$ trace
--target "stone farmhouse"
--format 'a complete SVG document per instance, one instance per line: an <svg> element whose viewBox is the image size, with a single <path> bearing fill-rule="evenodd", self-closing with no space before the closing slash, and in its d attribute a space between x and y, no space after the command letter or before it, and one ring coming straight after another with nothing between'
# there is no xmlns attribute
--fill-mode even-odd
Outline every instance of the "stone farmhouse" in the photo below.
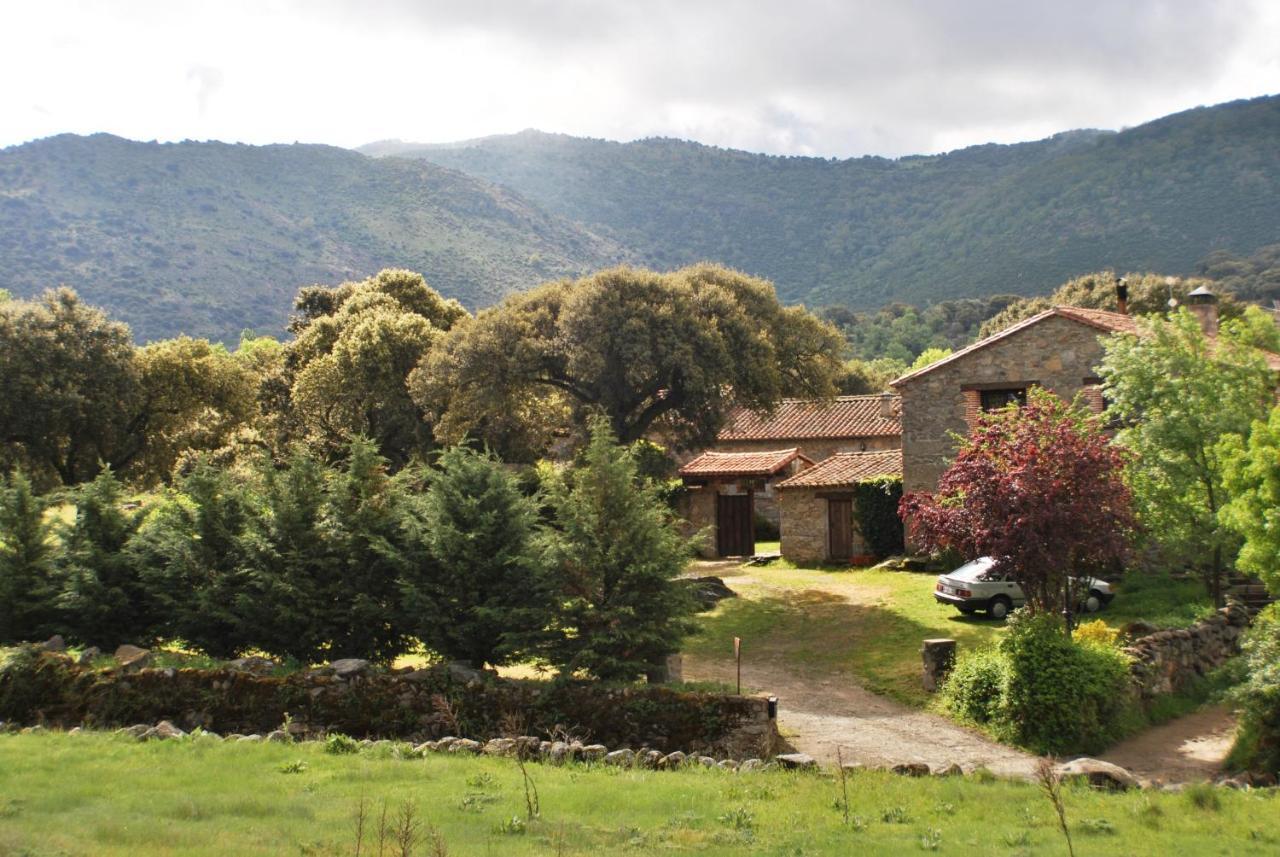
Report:
<svg viewBox="0 0 1280 857"><path fill-rule="evenodd" d="M859 483L881 477L900 477L902 472L902 452L898 449L870 452L843 452L837 453L787 479L777 483L782 524L781 533L781 552L784 558L797 564L857 562L868 555L869 551L856 523L853 491Z"/></svg>
<svg viewBox="0 0 1280 857"><path fill-rule="evenodd" d="M788 529L779 504L778 484L833 456L895 450L901 444L900 399L895 395L840 396L831 401L785 400L767 415L740 408L731 414L714 447L683 464L679 473L687 489L684 516L695 530L710 530L713 534L703 546L707 556L741 556L755 553L755 528L761 523L778 529L785 543Z"/></svg>

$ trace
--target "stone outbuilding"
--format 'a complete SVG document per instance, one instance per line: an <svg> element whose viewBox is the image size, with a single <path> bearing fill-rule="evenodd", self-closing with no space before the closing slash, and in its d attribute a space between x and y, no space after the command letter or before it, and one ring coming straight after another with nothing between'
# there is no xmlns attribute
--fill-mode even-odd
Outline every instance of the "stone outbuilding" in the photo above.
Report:
<svg viewBox="0 0 1280 857"><path fill-rule="evenodd" d="M867 556L869 549L856 521L854 491L857 484L884 477L902 477L902 450L837 453L777 484L781 516L781 553L784 558L798 565L839 562L852 562Z"/></svg>
<svg viewBox="0 0 1280 857"><path fill-rule="evenodd" d="M679 472L686 489L683 512L693 531L710 531L710 536L702 546L703 556L750 556L755 554L755 521L758 513L777 517L776 484L812 466L813 462L796 447L755 452L705 452L686 463Z"/></svg>
<svg viewBox="0 0 1280 857"><path fill-rule="evenodd" d="M873 451L899 448L901 435L901 399L888 393L880 395L839 396L829 400L784 399L769 413L760 413L739 407L732 411L713 448L721 452L753 452L795 447L813 461L820 461L835 453Z"/></svg>

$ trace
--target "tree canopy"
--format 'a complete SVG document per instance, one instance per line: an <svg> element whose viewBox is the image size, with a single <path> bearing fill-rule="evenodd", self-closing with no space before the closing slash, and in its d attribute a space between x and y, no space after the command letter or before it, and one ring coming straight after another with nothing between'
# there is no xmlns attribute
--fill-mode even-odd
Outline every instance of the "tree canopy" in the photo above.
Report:
<svg viewBox="0 0 1280 857"><path fill-rule="evenodd" d="M665 274L634 268L615 268L575 281L554 282L512 297L452 331L410 379L415 400L438 417L437 436L455 441L485 423L556 394L569 402L580 425L592 409L605 414L619 440L627 444L657 428L682 447L711 443L733 405L766 410L785 395L822 397L834 394L840 342L837 332L800 308L781 306L770 283L714 265L700 265Z"/></svg>
<svg viewBox="0 0 1280 857"><path fill-rule="evenodd" d="M1215 597L1221 598L1221 575L1238 549L1237 537L1219 521L1219 512L1228 499L1223 480L1227 460L1220 443L1229 436L1247 437L1253 422L1265 418L1273 400L1274 379L1247 326L1238 321L1224 321L1216 338L1206 338L1195 318L1183 308L1167 320L1142 320L1143 336L1114 335L1104 340L1105 356L1101 369L1109 418L1121 426L1116 443L1132 451L1128 471L1139 519L1146 535L1171 560L1200 566Z"/></svg>

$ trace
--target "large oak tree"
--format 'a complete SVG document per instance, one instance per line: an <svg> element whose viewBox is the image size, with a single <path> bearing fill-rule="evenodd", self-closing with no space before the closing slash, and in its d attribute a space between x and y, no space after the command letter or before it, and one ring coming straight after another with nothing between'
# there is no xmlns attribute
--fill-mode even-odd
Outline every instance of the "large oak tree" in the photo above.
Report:
<svg viewBox="0 0 1280 857"><path fill-rule="evenodd" d="M836 330L799 307L783 307L769 282L706 263L666 274L626 267L607 270L579 280L550 283L510 298L454 329L428 356L409 381L416 402L437 416L436 435L452 442L516 414L568 402L580 426L591 411L603 412L620 442L630 443L658 429L679 447L711 443L733 405L766 411L784 396L822 397L834 394L842 342Z"/></svg>

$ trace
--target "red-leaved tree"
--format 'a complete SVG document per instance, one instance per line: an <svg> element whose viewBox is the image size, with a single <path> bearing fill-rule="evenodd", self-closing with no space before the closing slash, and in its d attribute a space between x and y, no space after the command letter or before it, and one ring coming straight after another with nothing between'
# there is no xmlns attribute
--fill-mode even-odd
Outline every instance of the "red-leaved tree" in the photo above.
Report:
<svg viewBox="0 0 1280 857"><path fill-rule="evenodd" d="M1009 575L1021 585L1031 611L1059 611L1064 605L1069 577L1115 566L1126 558L1135 524L1129 490L1123 479L1125 452L1111 444L1096 419L1046 391L1033 389L1026 404L983 414L941 480L936 493L911 493L901 500L900 512L920 546L927 550L953 548L969 559L987 555L997 560L992 573Z"/></svg>

